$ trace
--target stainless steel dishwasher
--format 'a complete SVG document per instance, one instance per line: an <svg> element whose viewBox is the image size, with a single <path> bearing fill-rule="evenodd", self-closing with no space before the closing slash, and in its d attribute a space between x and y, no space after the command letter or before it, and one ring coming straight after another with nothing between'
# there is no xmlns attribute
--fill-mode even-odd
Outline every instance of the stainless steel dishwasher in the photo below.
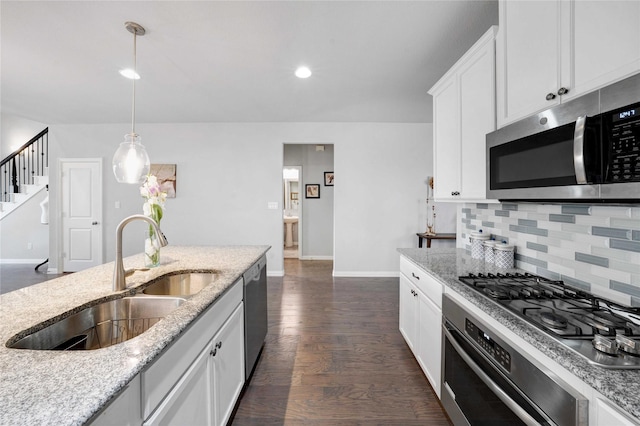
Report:
<svg viewBox="0 0 640 426"><path fill-rule="evenodd" d="M244 284L244 301L245 353L245 380L248 380L254 368L263 346L267 332L268 325L267 310L267 292L266 257L262 257L250 268L243 274Z"/></svg>

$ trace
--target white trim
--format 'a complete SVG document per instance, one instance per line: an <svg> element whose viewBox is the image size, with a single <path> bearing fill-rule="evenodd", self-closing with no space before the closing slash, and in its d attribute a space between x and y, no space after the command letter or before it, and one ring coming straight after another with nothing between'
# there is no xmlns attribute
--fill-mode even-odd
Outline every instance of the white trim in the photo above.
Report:
<svg viewBox="0 0 640 426"><path fill-rule="evenodd" d="M284 270L281 270L277 271L267 271L267 277L283 277L284 275Z"/></svg>
<svg viewBox="0 0 640 426"><path fill-rule="evenodd" d="M302 256L298 259L303 260L333 260L333 256L318 256L312 255L310 256Z"/></svg>
<svg viewBox="0 0 640 426"><path fill-rule="evenodd" d="M399 271L336 271L334 270L332 274L333 277L368 277L375 278L382 277L386 278L387 277L391 278L395 277L399 277Z"/></svg>
<svg viewBox="0 0 640 426"><path fill-rule="evenodd" d="M56 268L48 268L46 273L49 274L59 274L58 269Z"/></svg>
<svg viewBox="0 0 640 426"><path fill-rule="evenodd" d="M42 263L44 259L40 258L36 258L38 259L0 259L0 264L28 264L35 263L36 265Z"/></svg>

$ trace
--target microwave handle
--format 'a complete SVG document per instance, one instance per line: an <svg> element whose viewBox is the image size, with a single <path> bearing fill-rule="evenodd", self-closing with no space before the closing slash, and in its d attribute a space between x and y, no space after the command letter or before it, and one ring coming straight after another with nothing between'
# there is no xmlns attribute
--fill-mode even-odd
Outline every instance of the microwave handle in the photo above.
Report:
<svg viewBox="0 0 640 426"><path fill-rule="evenodd" d="M574 167L577 184L587 184L587 180L584 157L584 140L587 116L586 115L578 117L576 121L574 136L573 152L574 156Z"/></svg>

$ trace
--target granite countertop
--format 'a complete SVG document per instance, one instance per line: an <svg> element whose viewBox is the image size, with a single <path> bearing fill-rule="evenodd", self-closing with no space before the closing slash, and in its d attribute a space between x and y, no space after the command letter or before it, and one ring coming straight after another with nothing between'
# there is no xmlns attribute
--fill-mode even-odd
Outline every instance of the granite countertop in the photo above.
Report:
<svg viewBox="0 0 640 426"><path fill-rule="evenodd" d="M139 271L127 277L127 290L116 294L123 296L135 292L137 288L159 276L172 272L196 270L218 272L216 281L189 299L178 308L141 335L120 344L97 350L67 352L17 349L6 348L6 342L17 334L72 309L99 299L107 299L115 295L112 291L113 262L14 291L0 296L0 419L0 424L23 425L45 424L66 425L84 424L122 389L199 315L209 306L250 267L269 250L269 246L232 246L208 247L166 246L162 251L160 266L146 271ZM125 269L143 268L143 254L124 258Z"/></svg>
<svg viewBox="0 0 640 426"><path fill-rule="evenodd" d="M485 265L485 261L474 259L463 249L444 249L432 248L427 250L423 249L398 249L398 252L437 278L497 321L506 326L516 334L596 390L614 402L629 414L640 420L640 370L622 370L606 369L593 365L576 353L566 348L553 339L497 304L471 290L458 280L459 276L480 272L505 272L505 270L499 270L492 265ZM518 269L507 270L507 272L526 272Z"/></svg>

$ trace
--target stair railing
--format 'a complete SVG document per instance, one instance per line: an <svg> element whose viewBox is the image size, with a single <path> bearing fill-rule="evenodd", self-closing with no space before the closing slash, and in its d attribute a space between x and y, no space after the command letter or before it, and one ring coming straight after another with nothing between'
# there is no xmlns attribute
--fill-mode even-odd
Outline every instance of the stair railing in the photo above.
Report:
<svg viewBox="0 0 640 426"><path fill-rule="evenodd" d="M34 184L34 176L42 176L45 171L48 167L48 128L46 128L14 152L0 162L0 201L5 202L11 201L11 195L15 193L19 193L21 185L28 184Z"/></svg>

